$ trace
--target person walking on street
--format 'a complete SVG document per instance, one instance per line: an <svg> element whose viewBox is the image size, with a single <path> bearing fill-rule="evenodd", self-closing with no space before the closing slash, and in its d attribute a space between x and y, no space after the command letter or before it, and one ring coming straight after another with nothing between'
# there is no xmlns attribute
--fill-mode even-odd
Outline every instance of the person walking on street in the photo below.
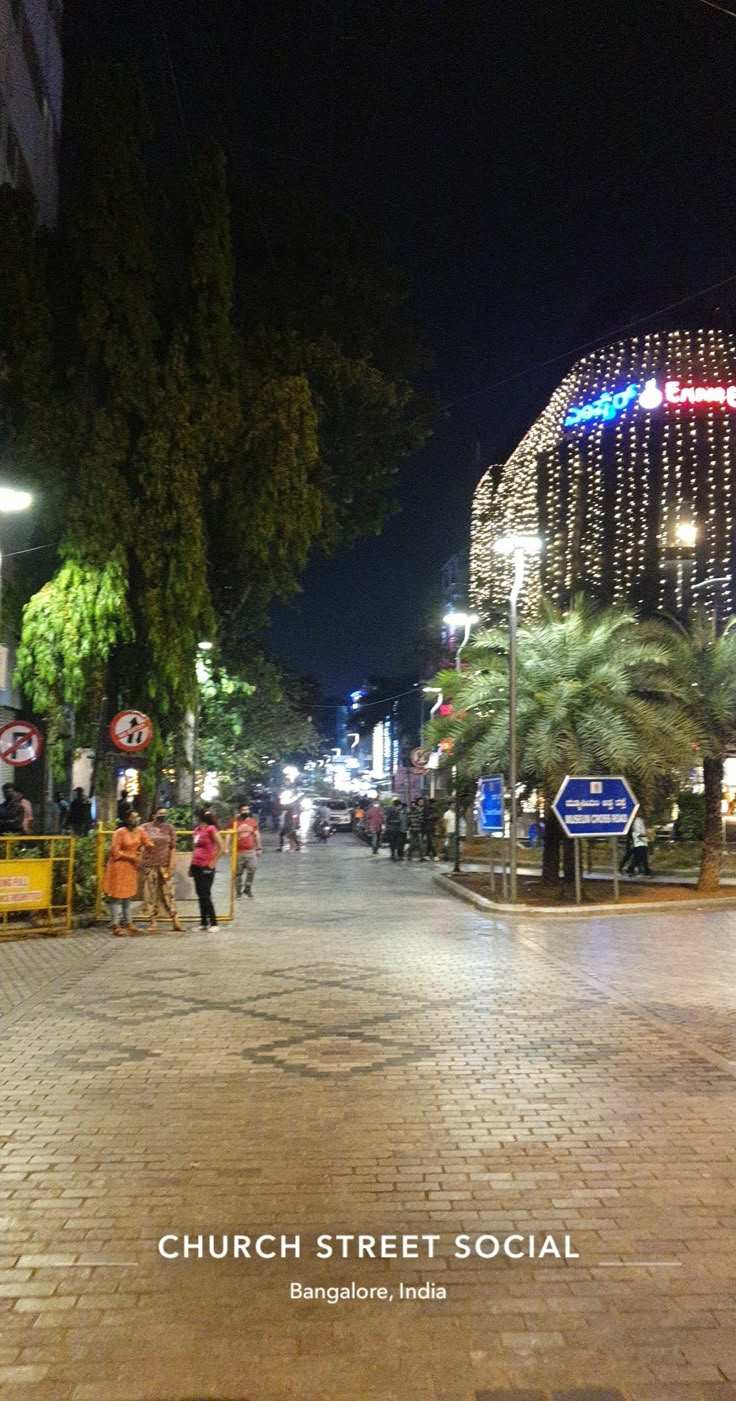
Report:
<svg viewBox="0 0 736 1401"><path fill-rule="evenodd" d="M409 825L409 815L406 803L402 802L400 806L400 830L398 852L398 860L403 861L408 837Z"/></svg>
<svg viewBox="0 0 736 1401"><path fill-rule="evenodd" d="M435 799L425 798L423 804L422 830L426 859L437 860L435 844L435 838L437 818Z"/></svg>
<svg viewBox="0 0 736 1401"><path fill-rule="evenodd" d="M257 862L262 853L261 837L258 821L252 813L249 805L245 803L240 806L235 822L237 848L236 865L236 897L240 898L244 893L246 897L252 898L252 888L257 869ZM245 886L243 889L243 877L245 873Z"/></svg>
<svg viewBox="0 0 736 1401"><path fill-rule="evenodd" d="M408 816L408 843L407 860L411 862L413 855L417 854L421 862L425 861L423 834L423 813L422 800L417 798L412 803Z"/></svg>
<svg viewBox="0 0 736 1401"><path fill-rule="evenodd" d="M634 845L632 828L630 828L626 835L624 852L619 867L619 872L625 874L630 874L631 872L634 859Z"/></svg>
<svg viewBox="0 0 736 1401"><path fill-rule="evenodd" d="M109 900L113 935L120 937L138 935L145 932L131 921L130 901L136 897L138 882L138 871L142 850L153 845L150 837L138 824L138 815L132 810L127 814L124 824L115 831L104 873L103 890Z"/></svg>
<svg viewBox="0 0 736 1401"><path fill-rule="evenodd" d="M298 810L292 807L286 807L283 813L279 850L283 850L284 842L288 842L287 850L298 851L301 845L298 831L299 815Z"/></svg>
<svg viewBox="0 0 736 1401"><path fill-rule="evenodd" d="M72 833L75 837L82 837L88 834L91 823L91 809L89 800L85 797L83 787L77 787L74 791L74 796L69 806L68 820Z"/></svg>
<svg viewBox="0 0 736 1401"><path fill-rule="evenodd" d="M175 905L173 890L173 875L176 845L176 831L173 825L167 821L166 807L159 806L153 813L150 821L143 825L142 830L150 837L151 847L142 849L140 862L143 874L143 918L148 921L149 934L155 932L157 918L162 908L171 921L175 932L184 932Z"/></svg>
<svg viewBox="0 0 736 1401"><path fill-rule="evenodd" d="M21 835L24 830L25 814L19 793L11 783L5 783L2 788L3 797L4 801L0 805L0 835Z"/></svg>
<svg viewBox="0 0 736 1401"><path fill-rule="evenodd" d="M120 825L124 823L128 813L132 810L133 804L129 798L127 789L123 788L116 805L116 816L117 820Z"/></svg>
<svg viewBox="0 0 736 1401"><path fill-rule="evenodd" d="M632 873L652 876L648 860L648 836L645 821L640 811L634 820L632 828L633 846L633 862Z"/></svg>
<svg viewBox="0 0 736 1401"><path fill-rule="evenodd" d="M198 820L193 835L193 850L190 870L194 883L199 903L201 923L199 929L217 931L219 927L212 899L212 888L217 863L224 851L224 843L209 809L201 809L198 814Z"/></svg>
<svg viewBox="0 0 736 1401"><path fill-rule="evenodd" d="M23 809L23 834L28 835L32 832L33 820L33 810L31 802L24 796L18 793L19 800Z"/></svg>
<svg viewBox="0 0 736 1401"><path fill-rule="evenodd" d="M385 828L390 852L390 859L395 862L400 859L399 852L401 841L401 802L399 798L395 798L388 810L386 816Z"/></svg>
<svg viewBox="0 0 736 1401"><path fill-rule="evenodd" d="M450 803L444 813L442 818L444 839L443 844L443 857L446 861L452 859L455 833L455 812L453 804Z"/></svg>
<svg viewBox="0 0 736 1401"><path fill-rule="evenodd" d="M378 801L373 801L365 814L364 824L365 830L369 835L372 856L378 853L384 821L383 811Z"/></svg>

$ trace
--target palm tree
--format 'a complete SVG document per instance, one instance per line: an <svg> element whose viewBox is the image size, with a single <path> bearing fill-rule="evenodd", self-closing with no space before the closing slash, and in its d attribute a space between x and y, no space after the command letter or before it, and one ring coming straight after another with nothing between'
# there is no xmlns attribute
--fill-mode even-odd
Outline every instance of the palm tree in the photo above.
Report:
<svg viewBox="0 0 736 1401"><path fill-rule="evenodd" d="M687 627L672 619L670 626L653 625L647 629L649 636L656 637L667 650L673 688L690 727L691 762L702 763L705 795L705 821L698 889L708 892L718 889L720 881L722 838L722 814L721 810L724 760L729 745L736 741L736 619L731 621L719 637L715 622L702 608L692 611Z"/></svg>
<svg viewBox="0 0 736 1401"><path fill-rule="evenodd" d="M688 764L690 731L670 665L668 638L644 633L632 613L614 608L597 610L580 597L562 614L543 602L539 621L519 630L517 696L517 737L520 778L541 788L548 802L542 880L551 884L557 880L561 831L549 805L566 774L615 773L629 777L642 797L660 780ZM505 630L493 629L481 635L466 652L468 666L462 673L441 672L435 683L454 704L451 721L434 722L429 741L445 736L454 740L453 756L461 773L476 776L485 770L506 770L508 757L508 640Z"/></svg>

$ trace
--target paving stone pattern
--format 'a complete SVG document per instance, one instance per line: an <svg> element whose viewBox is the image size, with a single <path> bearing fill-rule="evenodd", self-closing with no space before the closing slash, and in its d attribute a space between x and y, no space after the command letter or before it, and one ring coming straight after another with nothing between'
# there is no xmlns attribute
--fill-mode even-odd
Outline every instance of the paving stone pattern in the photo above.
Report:
<svg viewBox="0 0 736 1401"><path fill-rule="evenodd" d="M16 1401L537 1401L736 1401L736 1153L733 1034L736 993L736 915L722 912L575 922L490 921L437 891L428 868L405 870L341 835L324 848L264 856L253 900L221 932L117 941L102 932L64 941L0 945L0 1221L0 1393ZM302 1235L301 1259L161 1259L156 1246L162 1234L269 1234ZM317 1234L441 1234L435 1260L315 1260ZM570 1235L577 1260L455 1259L456 1234ZM293 1280L309 1285L386 1286L394 1299L325 1303L289 1299ZM428 1281L447 1289L447 1299L399 1300L399 1287Z"/></svg>

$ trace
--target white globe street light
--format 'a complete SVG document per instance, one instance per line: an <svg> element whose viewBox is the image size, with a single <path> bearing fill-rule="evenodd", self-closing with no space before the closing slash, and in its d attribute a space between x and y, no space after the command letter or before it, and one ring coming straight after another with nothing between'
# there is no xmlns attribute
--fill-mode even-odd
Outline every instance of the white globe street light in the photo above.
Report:
<svg viewBox="0 0 736 1401"><path fill-rule="evenodd" d="M456 649L455 658L455 669L460 671L460 659L462 651L469 639L471 627L479 621L478 616L468 612L451 610L443 618L444 624L453 631L463 630L464 634L463 639Z"/></svg>
<svg viewBox="0 0 736 1401"><path fill-rule="evenodd" d="M464 633L462 642L458 644L455 654L455 668L458 674L461 670L461 654L468 641L472 625L479 621L478 616L469 612L452 610L445 615L443 620L446 626L454 630L462 628ZM458 772L458 767L456 763L453 767L453 776L455 787L455 856L453 869L455 873L460 873L460 806Z"/></svg>
<svg viewBox="0 0 736 1401"><path fill-rule="evenodd" d="M515 904L517 897L517 854L516 850L517 806L516 794L517 780L516 726L517 608L519 594L523 585L526 555L536 555L541 551L542 543L540 536L528 534L510 534L496 540L493 545L494 553L511 557L514 565L514 575L509 597L509 785L510 789L509 862L510 901Z"/></svg>
<svg viewBox="0 0 736 1401"><path fill-rule="evenodd" d="M0 486L0 513L16 513L24 511L31 506L33 498L29 492L16 490L6 486Z"/></svg>

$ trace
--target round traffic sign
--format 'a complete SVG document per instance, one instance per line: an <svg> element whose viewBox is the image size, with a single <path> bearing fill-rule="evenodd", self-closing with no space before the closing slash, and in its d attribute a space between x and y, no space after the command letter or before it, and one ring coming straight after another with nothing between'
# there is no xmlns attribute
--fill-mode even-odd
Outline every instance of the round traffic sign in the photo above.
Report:
<svg viewBox="0 0 736 1401"><path fill-rule="evenodd" d="M417 747L411 751L410 757L412 765L416 768L427 768L431 754L431 750L421 747Z"/></svg>
<svg viewBox="0 0 736 1401"><path fill-rule="evenodd" d="M109 730L112 741L116 748L124 752L135 753L147 748L150 744L153 736L153 724L150 718L142 712L137 710L125 710L117 714L110 723Z"/></svg>
<svg viewBox="0 0 736 1401"><path fill-rule="evenodd" d="M5 724L0 730L0 759L12 766L21 767L33 763L39 756L43 747L43 739L38 729L29 721L20 720Z"/></svg>

